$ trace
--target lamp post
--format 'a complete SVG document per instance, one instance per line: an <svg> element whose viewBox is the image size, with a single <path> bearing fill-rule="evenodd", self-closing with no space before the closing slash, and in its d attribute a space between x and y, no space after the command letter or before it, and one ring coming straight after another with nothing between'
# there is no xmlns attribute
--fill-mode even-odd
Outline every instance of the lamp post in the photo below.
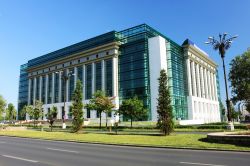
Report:
<svg viewBox="0 0 250 166"><path fill-rule="evenodd" d="M228 95L227 77L226 76L225 64L224 60L226 52L230 47L234 39L235 39L239 36L236 35L228 38L226 38L228 34L226 33L222 34L224 35L219 34L219 40L217 40L213 37L208 37L208 42L205 42L205 44L210 44L212 45L214 50L219 50L219 53L222 59L223 64L224 78L225 83L226 97L227 114L228 122L230 123L232 119L230 105L230 101ZM233 130L232 128L229 129ZM233 127L232 125L231 127Z"/></svg>
<svg viewBox="0 0 250 166"><path fill-rule="evenodd" d="M61 75L61 79L63 80L64 84L64 107L62 113L63 117L62 115L62 123L63 121L62 128L65 129L66 129L65 118L65 114L66 110L65 112L66 102L66 90L67 84L66 84L68 79L72 76L75 75L71 70L69 73L62 74L64 72L62 71L56 72L58 75L58 73L63 75Z"/></svg>

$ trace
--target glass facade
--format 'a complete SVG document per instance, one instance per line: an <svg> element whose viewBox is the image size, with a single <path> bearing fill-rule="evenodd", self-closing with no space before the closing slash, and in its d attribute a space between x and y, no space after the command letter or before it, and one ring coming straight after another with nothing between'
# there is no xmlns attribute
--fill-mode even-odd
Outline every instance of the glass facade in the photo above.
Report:
<svg viewBox="0 0 250 166"><path fill-rule="evenodd" d="M82 82L80 83L83 83L83 66L78 66L77 69L77 81L78 79Z"/></svg>
<svg viewBox="0 0 250 166"><path fill-rule="evenodd" d="M20 70L19 84L18 101L18 115L19 119L24 119L24 117L21 117L20 113L23 107L28 104L28 73L26 72L27 66L27 64L23 64L25 65L21 65Z"/></svg>
<svg viewBox="0 0 250 166"><path fill-rule="evenodd" d="M113 70L112 59L107 59L109 60L105 60L105 91L107 96L113 96L113 90L112 92L113 82Z"/></svg>
<svg viewBox="0 0 250 166"><path fill-rule="evenodd" d="M42 95L41 93L42 97L42 102L45 103L46 91L46 77L44 74L42 77L42 89L41 91Z"/></svg>
<svg viewBox="0 0 250 166"><path fill-rule="evenodd" d="M51 72L48 76L48 81L47 96L47 104L51 104L52 102L52 76Z"/></svg>
<svg viewBox="0 0 250 166"><path fill-rule="evenodd" d="M40 77L36 77L36 98L35 96L36 100L39 100L40 90L39 92L40 88Z"/></svg>
<svg viewBox="0 0 250 166"><path fill-rule="evenodd" d="M30 104L33 105L34 99L34 78L31 78L30 81Z"/></svg>
<svg viewBox="0 0 250 166"><path fill-rule="evenodd" d="M54 103L58 103L59 101L59 73L55 73L54 76Z"/></svg>
<svg viewBox="0 0 250 166"><path fill-rule="evenodd" d="M68 95L70 95L68 97L69 101L72 101L73 97L73 95L75 84L75 80L74 76L75 72L74 74L74 68L70 68L69 71L69 72L73 74L74 75L70 75L68 81L69 79L68 83L69 81L69 91Z"/></svg>
<svg viewBox="0 0 250 166"><path fill-rule="evenodd" d="M85 86L86 84L85 88L86 86L85 91L85 99L91 99L92 97L92 64L87 64L86 66L86 70L85 79L86 81Z"/></svg>
<svg viewBox="0 0 250 166"><path fill-rule="evenodd" d="M167 54L171 55L167 57L168 75L170 92L171 92L172 105L175 118L178 119L184 120L188 119L188 115L187 100L186 98L187 94L187 84L185 64L185 60L182 47L172 42L168 42L170 43L166 43L167 47Z"/></svg>
<svg viewBox="0 0 250 166"><path fill-rule="evenodd" d="M98 90L102 90L102 63L100 62L96 62L95 65L95 74L96 72L95 77L95 90L97 91Z"/></svg>

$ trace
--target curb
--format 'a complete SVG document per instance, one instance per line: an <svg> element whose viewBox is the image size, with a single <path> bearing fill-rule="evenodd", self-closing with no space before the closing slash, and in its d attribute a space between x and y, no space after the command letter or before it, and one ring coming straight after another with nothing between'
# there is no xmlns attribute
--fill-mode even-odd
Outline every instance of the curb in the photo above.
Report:
<svg viewBox="0 0 250 166"><path fill-rule="evenodd" d="M128 147L145 148L162 149L166 149L181 150L179 149L188 150L205 151L210 151L227 152L241 152L245 153L246 152L250 152L250 150L236 150L232 149L232 150L223 149L209 148L205 149L199 148L187 147L183 147L165 146L154 146L146 145L128 144L120 144L112 143L94 142L83 141L69 140L56 140L44 138L34 138L28 137L16 136L0 135L0 137L11 137L16 138L31 139L36 140L49 141L60 142L84 144L102 145L119 146L124 147Z"/></svg>

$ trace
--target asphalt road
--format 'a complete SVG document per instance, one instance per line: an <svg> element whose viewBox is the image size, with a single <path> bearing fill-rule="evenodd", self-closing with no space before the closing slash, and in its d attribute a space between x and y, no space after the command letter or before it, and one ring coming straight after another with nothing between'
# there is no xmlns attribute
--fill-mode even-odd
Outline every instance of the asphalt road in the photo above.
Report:
<svg viewBox="0 0 250 166"><path fill-rule="evenodd" d="M134 147L118 146L82 143L75 143L55 141L48 141L22 138L6 137L0 136L0 166L100 166L98 165L105 166L250 166L250 152L236 152L214 151L188 150L178 149L148 148Z"/></svg>

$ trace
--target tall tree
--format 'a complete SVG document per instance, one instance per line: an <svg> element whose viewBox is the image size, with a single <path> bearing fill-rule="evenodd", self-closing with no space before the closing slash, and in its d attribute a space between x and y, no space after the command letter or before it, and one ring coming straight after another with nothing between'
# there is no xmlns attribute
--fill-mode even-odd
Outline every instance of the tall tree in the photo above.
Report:
<svg viewBox="0 0 250 166"><path fill-rule="evenodd" d="M121 114L126 117L129 117L130 119L131 125L131 129L133 124L132 123L134 119L136 119L147 116L147 111L148 110L144 109L142 100L139 100L137 96L134 96L136 97L130 99L124 100L123 101L120 107L118 112L120 113L118 114Z"/></svg>
<svg viewBox="0 0 250 166"><path fill-rule="evenodd" d="M57 113L58 115L57 108L58 107L53 106L51 110L46 114L47 121L49 122L51 130L52 132L53 125L55 121L57 118Z"/></svg>
<svg viewBox="0 0 250 166"><path fill-rule="evenodd" d="M75 132L79 132L81 130L83 122L83 103L82 101L83 97L83 93L81 81L78 78L76 85L76 87L73 94L72 112L73 119L72 124L72 131Z"/></svg>
<svg viewBox="0 0 250 166"><path fill-rule="evenodd" d="M247 51L239 56L237 56L231 61L230 66L229 81L230 79L231 83L233 97L232 99L234 103L238 102L239 101L243 101L246 105L247 111L250 112L250 71L249 73L250 67L250 49Z"/></svg>
<svg viewBox="0 0 250 166"><path fill-rule="evenodd" d="M172 109L171 102L170 93L168 85L168 80L166 72L163 68L160 72L160 77L158 78L159 82L158 94L159 98L157 99L158 103L157 109L158 117L158 121L157 126L160 128L164 135L169 135L173 130L174 126Z"/></svg>
<svg viewBox="0 0 250 166"><path fill-rule="evenodd" d="M0 94L0 116L1 118L4 111L5 113L6 105L6 101Z"/></svg>
<svg viewBox="0 0 250 166"><path fill-rule="evenodd" d="M9 103L7 109L7 119L11 121L16 119L16 117L17 113L15 108L13 104L11 103Z"/></svg>

